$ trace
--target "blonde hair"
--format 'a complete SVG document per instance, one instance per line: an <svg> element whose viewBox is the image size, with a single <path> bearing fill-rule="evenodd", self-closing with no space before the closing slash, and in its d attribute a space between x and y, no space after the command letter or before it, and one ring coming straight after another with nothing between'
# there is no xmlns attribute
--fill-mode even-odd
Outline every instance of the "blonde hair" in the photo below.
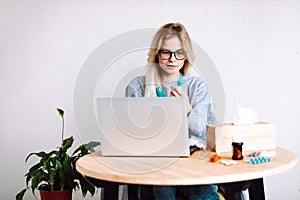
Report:
<svg viewBox="0 0 300 200"><path fill-rule="evenodd" d="M160 68L158 62L158 53L162 46L164 40L176 37L180 40L183 46L186 56L185 62L183 66L180 70L180 74L184 75L186 74L194 58L194 55L190 38L185 28L182 24L178 23L168 23L161 27L156 33L151 43L150 49L148 53L147 66L147 70L145 80L145 97L151 97L156 96L156 87L161 87Z"/></svg>

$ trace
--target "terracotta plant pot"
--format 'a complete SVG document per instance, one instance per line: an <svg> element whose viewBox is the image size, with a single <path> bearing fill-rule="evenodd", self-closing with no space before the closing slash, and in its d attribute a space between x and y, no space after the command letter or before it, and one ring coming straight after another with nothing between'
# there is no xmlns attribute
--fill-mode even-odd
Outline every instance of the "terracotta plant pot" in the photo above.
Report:
<svg viewBox="0 0 300 200"><path fill-rule="evenodd" d="M53 192L49 191L44 191L40 190L40 192L41 200L72 200L72 190L58 191Z"/></svg>

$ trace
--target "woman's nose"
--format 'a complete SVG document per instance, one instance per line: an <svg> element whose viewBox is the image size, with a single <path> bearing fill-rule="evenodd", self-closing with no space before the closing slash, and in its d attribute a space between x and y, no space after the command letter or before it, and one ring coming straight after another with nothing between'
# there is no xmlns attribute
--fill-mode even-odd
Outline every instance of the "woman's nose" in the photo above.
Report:
<svg viewBox="0 0 300 200"><path fill-rule="evenodd" d="M169 59L171 61L175 61L176 60L175 53L171 53L171 55Z"/></svg>

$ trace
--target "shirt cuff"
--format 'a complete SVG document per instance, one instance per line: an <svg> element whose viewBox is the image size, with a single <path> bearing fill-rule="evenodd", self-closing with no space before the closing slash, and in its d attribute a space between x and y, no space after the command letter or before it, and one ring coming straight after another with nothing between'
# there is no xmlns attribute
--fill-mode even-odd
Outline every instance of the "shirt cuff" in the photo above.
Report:
<svg viewBox="0 0 300 200"><path fill-rule="evenodd" d="M198 138L189 138L189 146L195 146L201 149L205 150L207 148L206 143L207 142L203 140Z"/></svg>

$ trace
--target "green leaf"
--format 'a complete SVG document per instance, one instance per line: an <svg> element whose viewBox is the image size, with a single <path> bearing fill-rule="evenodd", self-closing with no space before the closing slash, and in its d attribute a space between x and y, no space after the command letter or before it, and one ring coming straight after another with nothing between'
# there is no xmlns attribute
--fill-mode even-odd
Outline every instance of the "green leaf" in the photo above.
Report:
<svg viewBox="0 0 300 200"><path fill-rule="evenodd" d="M85 146L86 145L82 145L80 146L73 152L72 157L76 157L74 158L77 159L83 155L87 154L88 152L88 151Z"/></svg>
<svg viewBox="0 0 300 200"><path fill-rule="evenodd" d="M33 194L35 194L34 191L35 193L35 189L37 189L39 185L40 184L44 181L47 181L47 175L46 173L42 171L38 171L36 175L32 178L31 183L31 189Z"/></svg>
<svg viewBox="0 0 300 200"><path fill-rule="evenodd" d="M38 170L42 165L39 163L36 164L30 168L28 172L25 176L30 175L32 175L38 171Z"/></svg>
<svg viewBox="0 0 300 200"><path fill-rule="evenodd" d="M49 180L48 181L50 185L54 185L55 181L54 181L56 173L57 172L53 169L50 169L48 173L48 178Z"/></svg>
<svg viewBox="0 0 300 200"><path fill-rule="evenodd" d="M55 168L58 173L55 174L58 175L57 179L59 180L57 180L59 183L61 192L63 189L64 191L65 184L65 180L66 178L63 170L62 165L59 160L56 160L55 167Z"/></svg>
<svg viewBox="0 0 300 200"><path fill-rule="evenodd" d="M25 189L24 189L16 195L16 200L22 200L25 193L27 189L26 187Z"/></svg>
<svg viewBox="0 0 300 200"><path fill-rule="evenodd" d="M27 162L29 158L33 155L35 155L41 158L42 163L43 161L43 160L47 159L52 156L52 155L58 153L56 152L58 151L54 150L48 153L46 153L43 151L35 153L31 153L26 157L25 162Z"/></svg>
<svg viewBox="0 0 300 200"><path fill-rule="evenodd" d="M63 143L61 149L63 152L66 152L72 145L74 141L74 139L72 136L68 138L63 140Z"/></svg>
<svg viewBox="0 0 300 200"><path fill-rule="evenodd" d="M42 158L46 156L47 154L43 151L36 153L31 153L26 157L25 161L26 163L30 156L31 157L33 155L35 155Z"/></svg>
<svg viewBox="0 0 300 200"><path fill-rule="evenodd" d="M44 171L40 168L39 164L38 164L34 165L34 166L30 168L29 172L25 175L26 179L26 185L28 188L28 184L30 180L34 177L40 175L38 174Z"/></svg>
<svg viewBox="0 0 300 200"><path fill-rule="evenodd" d="M90 143L84 145L89 152L90 153L95 151L94 148L100 145L100 142L90 141L92 142L88 142Z"/></svg>
<svg viewBox="0 0 300 200"><path fill-rule="evenodd" d="M62 109L58 108L57 109L57 110L59 114L60 117L63 118L64 118L64 111Z"/></svg>
<svg viewBox="0 0 300 200"><path fill-rule="evenodd" d="M88 181L84 176L77 171L75 171L76 175L75 173L76 179L78 179L81 187L80 186L82 193L83 197L85 197L88 191L93 196L95 192L95 186Z"/></svg>
<svg viewBox="0 0 300 200"><path fill-rule="evenodd" d="M62 169L62 166L60 162L58 161L60 160L55 160L55 169L58 170Z"/></svg>
<svg viewBox="0 0 300 200"><path fill-rule="evenodd" d="M95 152L95 149L94 148L100 145L100 142L97 142L94 141L90 142L88 144L84 144L80 146L73 152L72 156L73 156L77 153L80 152L78 156L79 157L83 156L89 153Z"/></svg>
<svg viewBox="0 0 300 200"><path fill-rule="evenodd" d="M43 161L43 168L48 171L49 171L51 165L50 164L50 158L49 158Z"/></svg>

